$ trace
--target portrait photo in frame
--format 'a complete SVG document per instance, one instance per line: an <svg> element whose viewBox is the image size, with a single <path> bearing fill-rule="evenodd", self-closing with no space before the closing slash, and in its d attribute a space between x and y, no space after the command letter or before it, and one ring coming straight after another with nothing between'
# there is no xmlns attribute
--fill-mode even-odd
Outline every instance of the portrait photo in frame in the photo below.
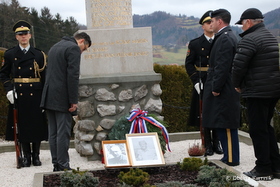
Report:
<svg viewBox="0 0 280 187"><path fill-rule="evenodd" d="M105 140L107 141L102 141L102 148L103 150L105 167L109 168L110 167L127 167L131 166L130 159L128 155L128 151L127 142L126 140Z"/></svg>
<svg viewBox="0 0 280 187"><path fill-rule="evenodd" d="M159 141L157 133L134 133L132 134L126 134L127 145L129 150L129 155L132 167L133 166L146 166L159 165L163 165L166 163L165 162L162 151Z"/></svg>

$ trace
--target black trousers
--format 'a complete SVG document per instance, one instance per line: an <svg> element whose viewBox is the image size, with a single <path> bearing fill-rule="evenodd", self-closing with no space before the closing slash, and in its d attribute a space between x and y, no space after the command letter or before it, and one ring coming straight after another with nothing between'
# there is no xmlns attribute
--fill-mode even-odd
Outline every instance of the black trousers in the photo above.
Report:
<svg viewBox="0 0 280 187"><path fill-rule="evenodd" d="M255 169L260 172L271 172L275 169L280 169L280 159L279 150L273 126L271 126L271 120L273 116L275 106L279 98L247 98L246 103L248 112L249 126L249 133L253 143L253 146L256 159L256 165Z"/></svg>

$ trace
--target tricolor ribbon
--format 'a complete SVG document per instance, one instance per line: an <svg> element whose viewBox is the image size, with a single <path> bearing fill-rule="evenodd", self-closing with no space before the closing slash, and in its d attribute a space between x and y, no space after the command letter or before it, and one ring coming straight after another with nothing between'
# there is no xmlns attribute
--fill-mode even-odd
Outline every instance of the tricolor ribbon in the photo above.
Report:
<svg viewBox="0 0 280 187"><path fill-rule="evenodd" d="M132 110L130 115L127 119L131 122L132 122L129 134L134 133L146 133L148 132L145 121L146 121L157 127L161 129L163 137L164 137L168 150L169 151L171 152L169 145L169 138L168 133L165 127L159 122L152 117L147 116L148 111L144 111L139 109L135 109L133 110Z"/></svg>

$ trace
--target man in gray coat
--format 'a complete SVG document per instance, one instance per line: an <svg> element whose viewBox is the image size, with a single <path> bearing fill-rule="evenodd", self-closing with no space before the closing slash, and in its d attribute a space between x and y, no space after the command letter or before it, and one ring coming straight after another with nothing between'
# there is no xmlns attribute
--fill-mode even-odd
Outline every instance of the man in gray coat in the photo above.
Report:
<svg viewBox="0 0 280 187"><path fill-rule="evenodd" d="M207 78L205 84L203 98L202 123L204 128L214 128L217 130L221 144L223 149L224 155L221 161L231 166L235 166L239 165L239 150L238 129L240 125L240 108L239 95L235 90L231 78L231 72L233 59L236 51L237 39L233 33L229 25L231 17L230 13L224 9L219 9L212 12L211 17L212 19L211 26L216 34L212 45L209 62L209 66Z"/></svg>
<svg viewBox="0 0 280 187"><path fill-rule="evenodd" d="M76 112L78 100L78 89L79 81L80 63L81 53L91 46L91 39L86 33L82 32L74 35L74 37L63 37L61 41L52 46L48 54L48 64L46 72L46 78L41 101L41 107L46 110L49 124L49 142L52 160L54 167L53 171L71 170L69 163L69 157L68 152L71 134L72 116L73 112Z"/></svg>

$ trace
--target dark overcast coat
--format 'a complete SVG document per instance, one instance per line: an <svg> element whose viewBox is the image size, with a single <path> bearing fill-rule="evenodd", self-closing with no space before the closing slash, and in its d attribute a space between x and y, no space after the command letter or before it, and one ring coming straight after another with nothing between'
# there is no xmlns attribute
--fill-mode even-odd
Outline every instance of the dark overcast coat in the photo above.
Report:
<svg viewBox="0 0 280 187"><path fill-rule="evenodd" d="M79 78L81 51L76 41L73 37L63 37L61 41L55 44L50 50L48 54L48 66L46 72L46 79L42 96L41 108L63 112L67 112L70 107L70 104L78 104L78 92Z"/></svg>
<svg viewBox="0 0 280 187"><path fill-rule="evenodd" d="M204 84L206 80L207 76L207 71L197 71L196 66L199 67L208 67L209 56L211 44L203 34L199 37L190 41L188 46L188 50L187 55L185 61L185 67L188 74L194 85L199 82L200 78L203 84ZM197 92L195 88L193 88L192 94L191 107L188 121L188 125L193 126L199 126L200 124L200 108L199 110L200 103L199 99L200 95ZM203 94L203 90L202 89L201 94L202 95Z"/></svg>
<svg viewBox="0 0 280 187"><path fill-rule="evenodd" d="M37 63L41 72L39 73L41 77L40 82L24 83L15 83L15 87L18 99L16 101L18 113L18 117L19 139L22 142L32 142L44 140L47 140L48 133L47 128L45 115L40 107L41 97L44 82L45 72L45 61L44 54L39 50L30 46L30 48L26 54L24 54L19 46L17 46L6 51L4 55L4 63L1 69L0 73L0 77L6 91L7 92L13 89L14 85L13 82L13 78L40 78L37 72L35 76L35 67L34 63ZM13 133L13 106L14 105L10 104L9 108L6 133L6 140L14 140Z"/></svg>
<svg viewBox="0 0 280 187"><path fill-rule="evenodd" d="M235 90L231 78L231 72L233 59L236 51L237 40L232 31L229 25L215 35L214 42L210 53L209 68L207 78L204 89L203 100L203 104L202 119L203 127L212 128L224 128L235 129L240 126L240 109L239 94ZM213 96L212 91L216 92L221 94L218 96Z"/></svg>

